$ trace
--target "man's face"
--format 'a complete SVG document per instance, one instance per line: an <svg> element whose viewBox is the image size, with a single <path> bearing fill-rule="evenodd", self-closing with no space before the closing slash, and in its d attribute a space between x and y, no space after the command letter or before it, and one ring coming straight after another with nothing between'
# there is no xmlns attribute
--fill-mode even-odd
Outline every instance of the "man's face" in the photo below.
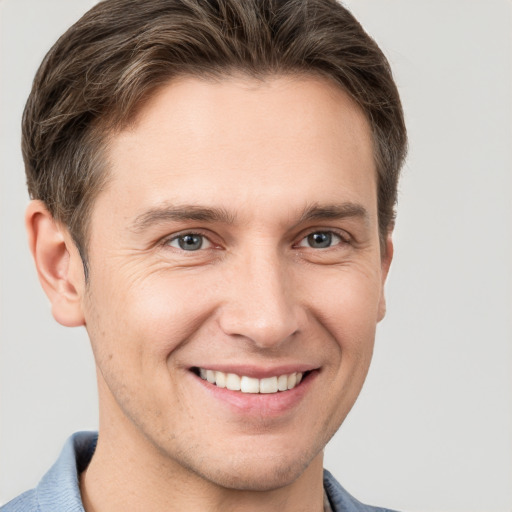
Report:
<svg viewBox="0 0 512 512"><path fill-rule="evenodd" d="M98 197L93 210L89 250L90 282L83 290L82 308L98 367L100 402L100 436L125 447L137 446L141 460L150 453L160 469L194 474L225 487L263 490L289 484L314 460L321 462L321 451L355 402L370 364L376 324L384 312L383 283L389 261L380 255L377 213L376 175L370 131L363 114L341 90L323 80L303 77L273 78L263 82L241 77L214 82L185 77L168 85L145 105L133 126L112 137L108 154L112 178ZM302 374L302 381L293 388L294 374ZM269 393L249 393L259 388Z"/></svg>

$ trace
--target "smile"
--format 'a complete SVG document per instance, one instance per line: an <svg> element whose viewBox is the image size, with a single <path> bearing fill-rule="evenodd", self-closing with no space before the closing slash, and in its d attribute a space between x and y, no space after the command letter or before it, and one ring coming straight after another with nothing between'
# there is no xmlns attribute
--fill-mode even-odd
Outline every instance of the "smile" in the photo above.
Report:
<svg viewBox="0 0 512 512"><path fill-rule="evenodd" d="M225 388L232 391L240 391L241 393L262 394L269 394L281 392L293 389L300 383L303 377L303 372L298 372L268 377L260 379L247 376L201 368L196 368L194 372L204 380L220 388Z"/></svg>

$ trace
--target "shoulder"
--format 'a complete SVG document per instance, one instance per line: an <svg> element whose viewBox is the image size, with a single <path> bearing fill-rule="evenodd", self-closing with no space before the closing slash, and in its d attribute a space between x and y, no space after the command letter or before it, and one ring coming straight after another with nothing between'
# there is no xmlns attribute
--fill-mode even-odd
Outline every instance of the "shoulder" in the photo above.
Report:
<svg viewBox="0 0 512 512"><path fill-rule="evenodd" d="M3 506L0 507L0 512L37 512L38 510L36 495L35 489L26 492L18 496Z"/></svg>
<svg viewBox="0 0 512 512"><path fill-rule="evenodd" d="M66 510L68 512L84 512L79 489L79 473L85 469L92 457L96 446L97 436L96 432L79 432L71 436L65 444L57 461L43 477L36 488L18 496L0 508L0 512L53 512Z"/></svg>
<svg viewBox="0 0 512 512"><path fill-rule="evenodd" d="M324 470L324 488L332 508L332 512L395 512L389 509L365 505L349 494L339 483L329 471Z"/></svg>

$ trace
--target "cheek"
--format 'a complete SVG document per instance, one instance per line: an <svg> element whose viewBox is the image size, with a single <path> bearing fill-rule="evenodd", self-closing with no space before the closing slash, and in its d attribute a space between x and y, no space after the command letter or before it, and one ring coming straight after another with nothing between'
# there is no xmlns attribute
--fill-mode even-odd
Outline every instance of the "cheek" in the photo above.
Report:
<svg viewBox="0 0 512 512"><path fill-rule="evenodd" d="M316 304L315 315L333 343L334 351L325 370L330 374L331 383L332 400L326 400L325 406L329 413L324 416L329 418L326 431L336 430L343 421L359 395L368 371L373 353L380 290L378 277L359 273L340 272L336 279L331 280L329 286L323 287L322 293L317 293L313 303Z"/></svg>
<svg viewBox="0 0 512 512"><path fill-rule="evenodd" d="M167 272L156 272L141 278L135 278L130 281L121 279L114 280L105 275L91 284L91 296L89 302L87 327L93 343L104 356L109 357L113 354L127 359L131 357L134 365L141 364L146 359L153 359L155 363L164 360L191 337L207 319L215 306L212 294L201 277ZM107 347L111 354L104 354ZM96 285L101 281L101 286Z"/></svg>
<svg viewBox="0 0 512 512"><path fill-rule="evenodd" d="M368 344L372 345L379 313L379 306L381 295L380 273L375 270L369 271L363 267L361 268L344 268L332 269L329 276L325 276L321 281L323 285L310 290L310 306L322 324L337 342L341 349L357 352L363 350Z"/></svg>

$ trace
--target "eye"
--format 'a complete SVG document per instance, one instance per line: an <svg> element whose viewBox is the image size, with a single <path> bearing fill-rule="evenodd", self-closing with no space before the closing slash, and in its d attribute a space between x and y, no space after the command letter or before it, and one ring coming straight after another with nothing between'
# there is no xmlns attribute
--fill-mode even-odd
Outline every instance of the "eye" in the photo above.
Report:
<svg viewBox="0 0 512 512"><path fill-rule="evenodd" d="M326 231L318 231L310 234L301 240L299 244L300 247L309 247L315 249L323 249L328 248L343 242L343 239L338 235L332 232Z"/></svg>
<svg viewBox="0 0 512 512"><path fill-rule="evenodd" d="M197 251L201 249L206 249L211 247L211 242L204 236L200 234L192 233L186 233L172 238L168 243L169 246L186 251Z"/></svg>

